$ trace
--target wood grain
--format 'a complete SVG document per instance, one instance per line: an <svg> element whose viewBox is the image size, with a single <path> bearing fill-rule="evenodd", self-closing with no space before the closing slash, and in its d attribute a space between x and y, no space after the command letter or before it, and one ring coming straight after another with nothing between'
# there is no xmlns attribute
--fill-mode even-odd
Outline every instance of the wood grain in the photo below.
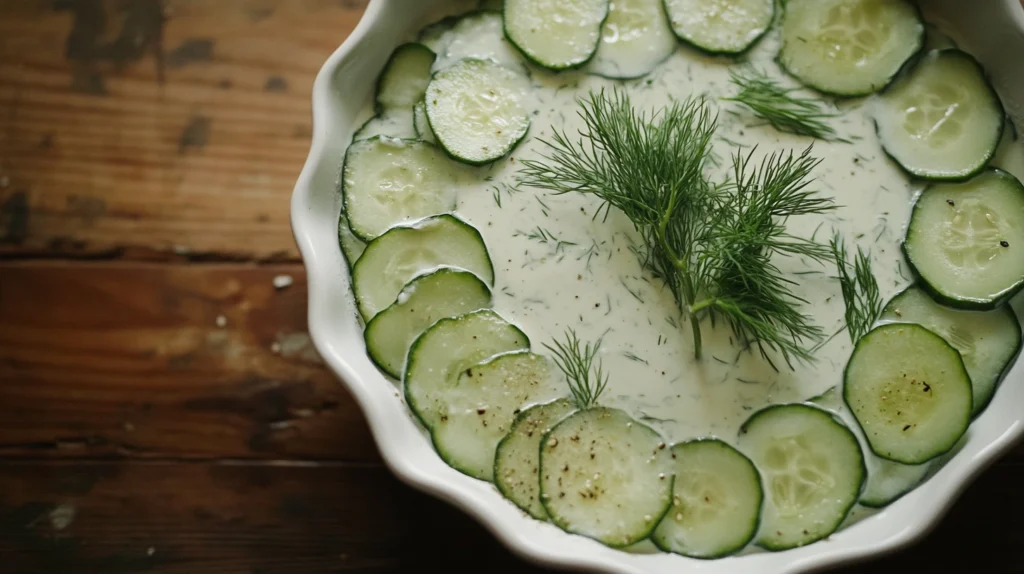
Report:
<svg viewBox="0 0 1024 574"><path fill-rule="evenodd" d="M381 468L340 465L263 465L211 463L6 463L0 466L0 549L5 572L53 574L131 572L178 574L201 572L279 574L345 572L409 572L437 566L452 574L476 572L538 574L550 571L527 564L499 545L485 530L454 509L407 489ZM985 572L989 574L1018 574L1024 570L1024 550L1019 543L1024 529L1013 517L1024 511L1024 499L1018 486L1024 479L1024 465L1003 465L981 478L930 537L903 553L837 570L837 574L904 574L908 572Z"/></svg>
<svg viewBox="0 0 1024 574"><path fill-rule="evenodd" d="M0 265L0 456L124 456L148 458L296 458L375 461L380 460L358 407L335 377L324 368L306 332L305 274L300 265L257 267L244 265L188 266L143 264L10 262ZM276 277L289 277L295 284L280 290L273 285Z"/></svg>
<svg viewBox="0 0 1024 574"><path fill-rule="evenodd" d="M216 0L56 0L19 0L0 3L0 257L79 257L296 261L298 257L288 222L288 198L308 150L311 127L311 86L317 70L359 21L366 0Z"/></svg>

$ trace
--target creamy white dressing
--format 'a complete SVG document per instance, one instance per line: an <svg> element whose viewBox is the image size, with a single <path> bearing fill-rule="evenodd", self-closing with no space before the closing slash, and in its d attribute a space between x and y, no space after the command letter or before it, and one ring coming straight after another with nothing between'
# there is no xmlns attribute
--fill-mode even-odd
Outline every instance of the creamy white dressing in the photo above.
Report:
<svg viewBox="0 0 1024 574"><path fill-rule="evenodd" d="M733 60L711 57L682 46L644 79L622 82L576 72L553 74L532 68L532 125L526 138L509 156L488 167L473 169L458 190L457 214L481 231L495 267L494 310L527 332L536 353L571 327L585 340L603 339L602 360L611 381L601 401L605 406L620 407L659 430L671 443L708 435L733 440L740 424L754 411L769 404L805 400L839 384L852 346L844 327L844 305L833 267L780 257L779 265L797 284L793 291L808 302L804 309L831 339L816 352L817 361L791 368L775 356L776 371L755 351L744 351L732 342L729 329L703 322L704 358L695 361L691 335L670 292L641 267L631 247L641 245L629 220L616 210L594 220L600 201L580 194L557 195L516 185L519 160L538 157L555 128L574 136L581 125L576 100L590 91L625 86L634 104L653 111L688 95L705 94L719 115L714 150L722 171L728 168L732 154L756 146L755 161L772 152L792 150L796 155L813 143L813 155L823 160L815 170L813 187L839 206L832 214L790 219L787 228L791 234L828 241L836 230L844 235L850 248L857 246L870 250L883 301L889 299L913 281L899 247L915 195L923 185L913 181L881 150L871 115L872 97L837 102L842 115L830 122L840 136L851 143L829 142L780 133L737 105L720 99L735 93L728 76ZM779 43L773 30L744 57L787 85L797 86L773 61ZM993 163L1024 179L1024 147L1008 130ZM459 47L472 52L474 41L462 39ZM480 37L481 47L492 46L495 38ZM373 115L370 104L363 114Z"/></svg>

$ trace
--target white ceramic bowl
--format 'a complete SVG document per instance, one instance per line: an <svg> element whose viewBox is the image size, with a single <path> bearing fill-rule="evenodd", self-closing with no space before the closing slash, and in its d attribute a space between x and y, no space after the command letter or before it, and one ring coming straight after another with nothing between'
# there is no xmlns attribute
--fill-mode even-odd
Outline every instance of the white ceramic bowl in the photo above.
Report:
<svg viewBox="0 0 1024 574"><path fill-rule="evenodd" d="M699 561L668 554L631 554L611 549L585 538L566 534L553 526L527 517L489 485L450 469L435 453L426 433L415 423L395 384L384 378L368 359L351 297L348 274L337 242L337 219L340 206L337 184L343 153L355 128L356 116L371 96L377 77L393 48L402 41L429 10L451 0L372 0L357 28L324 64L315 81L313 93L313 135L310 153L294 190L291 209L294 233L308 272L310 333L319 353L361 405L385 462L400 479L416 488L454 504L481 522L516 554L551 567L638 574L693 572L724 574L748 573L771 574L807 572L898 549L925 534L937 523L968 483L994 460L1009 449L1024 432L1024 362L1017 364L986 411L972 426L962 450L932 478L884 510L834 534L828 540L780 553L764 552L713 561ZM1018 0L922 0L926 19L939 24L985 65L1017 126L1024 126L1024 10Z"/></svg>

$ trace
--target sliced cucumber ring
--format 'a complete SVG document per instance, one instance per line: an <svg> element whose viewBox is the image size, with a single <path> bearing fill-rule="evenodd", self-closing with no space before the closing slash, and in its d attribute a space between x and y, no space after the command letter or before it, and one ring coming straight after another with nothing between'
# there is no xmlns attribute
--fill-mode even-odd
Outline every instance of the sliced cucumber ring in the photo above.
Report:
<svg viewBox="0 0 1024 574"><path fill-rule="evenodd" d="M919 465L907 465L874 456L867 456L868 479L859 503L870 508L882 508L897 500L921 484L931 468L931 463L926 463Z"/></svg>
<svg viewBox="0 0 1024 574"><path fill-rule="evenodd" d="M433 67L435 71L443 69L465 58L489 60L513 69L521 67L523 63L522 54L505 38L502 14L498 11L480 11L463 16L447 34L451 37L446 43L446 48Z"/></svg>
<svg viewBox="0 0 1024 574"><path fill-rule="evenodd" d="M495 356L513 351L528 350L530 344L527 336L492 310L481 310L457 317L439 320L416 339L409 350L404 377L406 399L411 410L429 430L449 421L454 401L458 399L460 378L467 370Z"/></svg>
<svg viewBox="0 0 1024 574"><path fill-rule="evenodd" d="M415 278L403 288L395 303L375 316L366 326L364 335L369 356L384 372L395 378L400 378L409 347L417 337L439 319L458 316L474 311L491 307L491 289L473 273L453 268L444 267Z"/></svg>
<svg viewBox="0 0 1024 574"><path fill-rule="evenodd" d="M778 59L782 67L804 84L823 92L844 96L866 95L884 88L909 58L919 51L924 41L924 26L914 5L904 0L787 0L781 28L781 46Z"/></svg>
<svg viewBox="0 0 1024 574"><path fill-rule="evenodd" d="M397 139L415 139L416 137L413 120L412 110L395 108L382 111L379 115L371 117L353 134L353 142L363 141L381 136Z"/></svg>
<svg viewBox="0 0 1024 574"><path fill-rule="evenodd" d="M964 311L941 305L936 302L920 288L912 286L893 298L884 309L881 319L888 321L916 323L940 336L959 352L970 377L972 385L973 414L977 415L989 403L1005 373L1020 353L1022 342L1021 326L1015 312L1008 304L992 311Z"/></svg>
<svg viewBox="0 0 1024 574"><path fill-rule="evenodd" d="M434 145L420 141L394 139L380 136L351 144L347 151L343 167L342 188L346 212L352 232L365 241L371 241L393 227L429 216L450 212L455 209L456 201L454 164L450 162L442 151Z"/></svg>
<svg viewBox="0 0 1024 574"><path fill-rule="evenodd" d="M671 458L663 440L657 432L617 409L597 407L575 413L558 423L542 440L540 452L540 479L541 501L553 523L568 532L592 538L612 547L625 547L647 538L670 507L673 487Z"/></svg>
<svg viewBox="0 0 1024 574"><path fill-rule="evenodd" d="M758 40L770 27L775 14L774 0L664 0L664 5L670 21L672 29L678 38L699 49L712 54L738 54L744 52Z"/></svg>
<svg viewBox="0 0 1024 574"><path fill-rule="evenodd" d="M482 480L493 481L497 446L509 431L516 417L521 411L535 404L551 401L564 391L564 378L548 358L525 351L516 351L493 358L488 361L471 367L460 373L456 385L437 399L448 408L432 429L433 442L440 456L451 466L461 472Z"/></svg>
<svg viewBox="0 0 1024 574"><path fill-rule="evenodd" d="M549 403L536 405L522 411L516 418L509 432L496 447L494 466L494 482L500 492L509 500L533 517L539 520L547 520L548 516L540 500L539 466L540 462L540 444L543 437L552 427L570 414L577 410L576 403L570 399L562 398Z"/></svg>
<svg viewBox="0 0 1024 574"><path fill-rule="evenodd" d="M525 101L530 87L526 77L491 61L471 59L465 59L435 74L427 90L426 111L431 128L440 145L456 160L472 165L481 165L492 162L508 154L525 136L531 124Z"/></svg>
<svg viewBox="0 0 1024 574"><path fill-rule="evenodd" d="M985 310L999 307L1024 287L1024 225L1024 187L1016 178L1004 171L990 168L965 182L935 184L925 189L915 203L903 247L909 263L922 280L922 286L940 303L963 309Z"/></svg>
<svg viewBox="0 0 1024 574"><path fill-rule="evenodd" d="M443 54L452 38L449 32L463 16L458 15L451 15L443 18L423 28L419 33L417 37L417 42L425 46L436 54Z"/></svg>
<svg viewBox="0 0 1024 574"><path fill-rule="evenodd" d="M417 138L430 143L436 143L436 140L430 127L428 117L427 119L425 101L422 100L415 105L413 110L414 116L414 127Z"/></svg>
<svg viewBox="0 0 1024 574"><path fill-rule="evenodd" d="M343 207L339 214L338 231L339 244L346 263L350 270L365 250L366 244L356 236L351 230Z"/></svg>
<svg viewBox="0 0 1024 574"><path fill-rule="evenodd" d="M582 66L594 55L601 37L601 27L608 14L609 0L506 0L504 8L504 21L506 36L529 59L540 66L554 70L562 70Z"/></svg>
<svg viewBox="0 0 1024 574"><path fill-rule="evenodd" d="M615 0L603 25L601 41L594 57L587 66L589 72L612 79L627 79L643 77L677 50L677 42L671 33L661 0Z"/></svg>
<svg viewBox="0 0 1024 574"><path fill-rule="evenodd" d="M378 313L396 301L400 292L414 277L441 266L457 267L474 273L489 286L493 285L494 276L492 264L482 238L477 230L457 217L450 215L442 215L425 219L410 225L393 228L370 243L354 266L352 273L355 298L364 320L369 321Z"/></svg>
<svg viewBox="0 0 1024 574"><path fill-rule="evenodd" d="M376 101L380 109L408 109L423 97L431 76L431 70L436 58L435 53L420 43L406 43L395 49L378 82Z"/></svg>
<svg viewBox="0 0 1024 574"><path fill-rule="evenodd" d="M754 465L748 458L725 442L709 438L675 445L671 449L675 473L672 506L652 535L652 540L660 549L692 557L709 559L730 555L744 548L754 537L758 531L763 495L761 477Z"/></svg>
<svg viewBox="0 0 1024 574"><path fill-rule="evenodd" d="M857 420L872 451L880 457L909 465L924 463L949 451L966 431L970 422L972 406L972 393L970 379L959 353L939 336L919 325L909 324L885 324L875 328L859 340L847 366L844 378L844 400Z"/></svg>
<svg viewBox="0 0 1024 574"><path fill-rule="evenodd" d="M863 455L855 435L837 417L825 410L806 404L772 405L755 413L742 426L740 432L740 448L751 458L763 477L765 488L765 498L757 544L773 551L803 546L826 537L837 529L859 498L866 475Z"/></svg>
<svg viewBox="0 0 1024 574"><path fill-rule="evenodd" d="M1005 116L1000 100L985 78L983 69L972 57L957 49L929 52L908 74L897 79L880 97L875 113L875 123L879 138L886 152L910 174L924 179L960 181L982 170L993 157L1001 139Z"/></svg>

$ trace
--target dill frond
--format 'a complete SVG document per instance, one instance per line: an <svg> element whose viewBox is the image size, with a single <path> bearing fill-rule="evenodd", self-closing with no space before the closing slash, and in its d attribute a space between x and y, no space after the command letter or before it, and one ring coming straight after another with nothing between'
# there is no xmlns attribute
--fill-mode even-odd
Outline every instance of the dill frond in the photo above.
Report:
<svg viewBox="0 0 1024 574"><path fill-rule="evenodd" d="M543 344L552 353L554 362L566 376L572 394L578 406L582 409L594 407L607 386L608 378L603 372L600 360L595 363L595 359L599 350L601 342L583 344L574 332L571 328L566 331L565 343L555 339L553 345Z"/></svg>
<svg viewBox="0 0 1024 574"><path fill-rule="evenodd" d="M838 136L835 130L827 121L839 116L838 113L826 111L819 100L795 96L796 88L785 88L761 71L750 69L745 71L737 70L730 71L730 80L739 89L737 94L723 100L739 103L751 110L753 114L767 122L778 131L832 141L851 142Z"/></svg>
<svg viewBox="0 0 1024 574"><path fill-rule="evenodd" d="M734 155L732 176L722 184L709 181L706 168L717 123L703 97L683 99L651 115L633 108L627 95L616 90L610 95L602 90L579 102L585 127L577 140L557 130L550 141L542 140L549 152L539 160L522 160L521 183L556 193L591 193L605 202L604 209L617 208L631 220L644 240L637 252L646 268L666 283L677 301L681 314L690 320L696 357L702 356L700 319L708 316L728 322L741 345L757 347L766 358L770 348L786 359L812 359L803 342L818 340L822 333L798 307L803 302L790 290L793 284L771 261L776 254L806 257L818 261L829 258L827 247L785 233L787 217L828 211L835 206L808 189L811 173L818 163L807 148L801 155L774 153L757 164L752 161L754 151Z"/></svg>
<svg viewBox="0 0 1024 574"><path fill-rule="evenodd" d="M845 242L837 232L830 245L838 273L837 278L840 284L845 306L846 328L852 342L856 343L858 339L868 332L882 314L883 307L876 278L872 273L870 254L866 253L858 246L856 256L852 265L849 263Z"/></svg>

